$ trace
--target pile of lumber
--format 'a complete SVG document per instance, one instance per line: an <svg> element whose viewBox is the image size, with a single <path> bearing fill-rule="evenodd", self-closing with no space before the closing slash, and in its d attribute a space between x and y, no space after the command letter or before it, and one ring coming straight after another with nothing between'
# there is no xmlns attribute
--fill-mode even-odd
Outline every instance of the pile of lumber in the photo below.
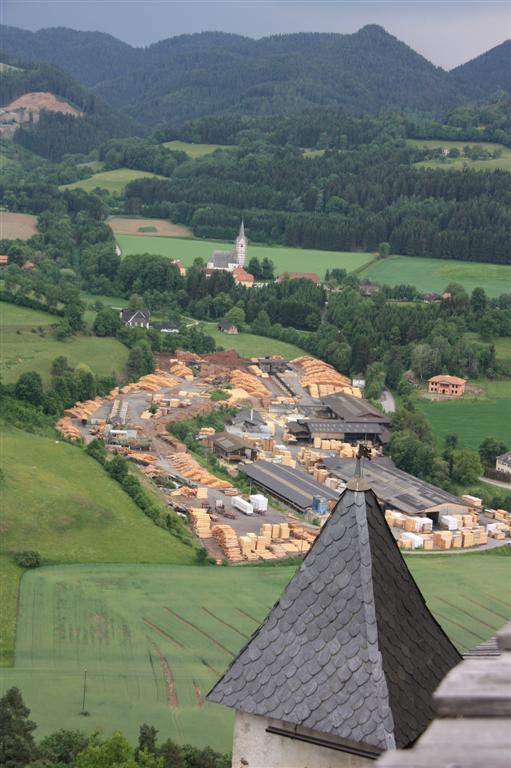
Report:
<svg viewBox="0 0 511 768"><path fill-rule="evenodd" d="M241 369L234 369L230 375L230 382L233 388L243 390L251 397L270 397L271 393L263 383L256 376Z"/></svg>
<svg viewBox="0 0 511 768"><path fill-rule="evenodd" d="M309 390L310 395L317 398L338 392L345 392L360 398L361 393L359 388L353 387L349 378L341 374L332 366L322 361L307 355L303 355L290 361L301 368L304 373L299 382L304 388Z"/></svg>
<svg viewBox="0 0 511 768"><path fill-rule="evenodd" d="M239 543L241 554L244 560L251 562L259 560L259 554L255 550L255 544L253 538L256 538L247 535L239 537Z"/></svg>
<svg viewBox="0 0 511 768"><path fill-rule="evenodd" d="M56 430L60 432L63 436L69 439L81 439L81 434L78 428L73 425L70 417L65 416L57 422L55 426Z"/></svg>
<svg viewBox="0 0 511 768"><path fill-rule="evenodd" d="M153 464L157 460L157 456L153 454L134 450L128 450L126 454L127 458L137 463L145 465Z"/></svg>
<svg viewBox="0 0 511 768"><path fill-rule="evenodd" d="M170 373L181 378L183 378L188 381L192 381L194 377L192 369L183 363L177 360L170 361L169 369Z"/></svg>
<svg viewBox="0 0 511 768"><path fill-rule="evenodd" d="M265 372L264 373L258 364L252 364L247 367L247 371L251 374L259 378L269 378L269 374Z"/></svg>
<svg viewBox="0 0 511 768"><path fill-rule="evenodd" d="M243 558L241 552L236 533L230 525L220 524L213 527L212 532L213 537L217 542L228 560L231 562L241 562Z"/></svg>
<svg viewBox="0 0 511 768"><path fill-rule="evenodd" d="M193 498L197 496L197 488L191 488L187 486L179 486L174 490L170 492L170 496L175 497L184 497Z"/></svg>
<svg viewBox="0 0 511 768"><path fill-rule="evenodd" d="M137 382L132 383L122 387L118 391L123 394L127 394L131 392L141 391L156 392L160 389L165 388L173 388L179 384L178 380L169 374L163 371L158 369L153 374L149 374L140 378ZM117 394L116 390L112 390L111 395Z"/></svg>
<svg viewBox="0 0 511 768"><path fill-rule="evenodd" d="M197 536L201 538L210 538L212 534L211 529L211 521L209 516L204 509L196 507L191 507L188 512L192 527Z"/></svg>
<svg viewBox="0 0 511 768"><path fill-rule="evenodd" d="M167 473L162 469L153 464L151 464L142 468L142 472L149 476L155 476L157 475L161 477L166 477Z"/></svg>
<svg viewBox="0 0 511 768"><path fill-rule="evenodd" d="M69 408L64 410L64 415L71 418L82 419L88 419L102 404L102 398L98 397L93 400L88 400L84 402L79 401Z"/></svg>
<svg viewBox="0 0 511 768"><path fill-rule="evenodd" d="M510 527L504 522L497 521L489 524L486 529L487 533L490 537L498 540L502 540L510 535Z"/></svg>
<svg viewBox="0 0 511 768"><path fill-rule="evenodd" d="M184 477L200 485L221 490L229 489L233 486L228 482L218 478L200 466L198 463L189 453L177 453L169 454L168 459L179 473Z"/></svg>

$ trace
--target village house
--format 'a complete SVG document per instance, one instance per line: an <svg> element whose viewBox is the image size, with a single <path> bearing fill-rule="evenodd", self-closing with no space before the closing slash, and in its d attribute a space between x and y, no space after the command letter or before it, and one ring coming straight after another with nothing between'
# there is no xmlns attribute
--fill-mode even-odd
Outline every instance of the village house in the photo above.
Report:
<svg viewBox="0 0 511 768"><path fill-rule="evenodd" d="M234 250L230 251L214 251L207 264L207 270L219 270L232 272L238 266L244 267L246 259L248 242L245 236L244 223L242 219L238 236L236 239Z"/></svg>
<svg viewBox="0 0 511 768"><path fill-rule="evenodd" d="M359 768L370 765L381 753L411 746L433 720L432 692L462 658L430 612L403 559L376 498L363 477L356 476L351 479L316 540L275 606L207 696L208 700L235 709L232 767L239 768Z"/></svg>
<svg viewBox="0 0 511 768"><path fill-rule="evenodd" d="M237 326L233 323L225 319L220 319L217 325L218 330L228 334L237 334L238 330Z"/></svg>
<svg viewBox="0 0 511 768"><path fill-rule="evenodd" d="M26 270L30 270L35 268L35 264L31 261L29 260L27 260L23 263L22 268Z"/></svg>
<svg viewBox="0 0 511 768"><path fill-rule="evenodd" d="M361 373L357 373L359 374L354 375L352 379L352 386L361 389L365 388L366 381L365 380L365 375Z"/></svg>
<svg viewBox="0 0 511 768"><path fill-rule="evenodd" d="M497 457L496 462L496 470L503 473L511 475L511 451L507 451L507 452Z"/></svg>
<svg viewBox="0 0 511 768"><path fill-rule="evenodd" d="M181 276L186 276L186 269L184 265L181 260L177 259L173 259L172 261L171 259L171 263L176 266Z"/></svg>
<svg viewBox="0 0 511 768"><path fill-rule="evenodd" d="M368 278L362 280L359 288L360 292L363 296L370 297L379 292L380 286L376 284L371 282Z"/></svg>
<svg viewBox="0 0 511 768"><path fill-rule="evenodd" d="M437 375L432 377L428 381L428 393L433 394L438 394L452 396L461 396L464 394L466 381L464 379L450 375Z"/></svg>
<svg viewBox="0 0 511 768"><path fill-rule="evenodd" d="M277 282L280 283L287 279L287 280L291 280L304 279L312 281L314 283L319 285L321 281L319 277L316 273L310 272L286 272L281 274L277 278Z"/></svg>
<svg viewBox="0 0 511 768"><path fill-rule="evenodd" d="M137 309L123 308L120 312L120 318L125 326L134 327L140 327L149 328L150 313L150 309Z"/></svg>
<svg viewBox="0 0 511 768"><path fill-rule="evenodd" d="M9 256L7 255L0 255L0 266L7 266L9 261Z"/></svg>
<svg viewBox="0 0 511 768"><path fill-rule="evenodd" d="M246 287L252 287L254 283L255 279L253 275L247 271L241 266L238 266L233 269L232 274L234 281L237 285L243 285Z"/></svg>

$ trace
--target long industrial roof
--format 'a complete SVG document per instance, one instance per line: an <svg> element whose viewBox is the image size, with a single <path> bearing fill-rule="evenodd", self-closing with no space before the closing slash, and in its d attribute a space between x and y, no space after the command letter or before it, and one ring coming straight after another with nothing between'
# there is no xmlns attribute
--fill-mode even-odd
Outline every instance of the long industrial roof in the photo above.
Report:
<svg viewBox="0 0 511 768"><path fill-rule="evenodd" d="M255 482L265 488L268 492L281 498L300 510L304 510L311 507L313 496L319 495L325 498L335 500L339 499L339 493L316 481L305 471L264 461L257 461L253 463L240 465L239 469Z"/></svg>
<svg viewBox="0 0 511 768"><path fill-rule="evenodd" d="M388 506L409 514L415 514L438 504L447 503L468 506L459 498L431 484L388 464L377 460L372 462L365 462L363 470L364 477L379 499L385 502ZM355 469L355 460L344 460L336 458L327 458L323 460L325 466L332 474L346 482L353 476Z"/></svg>

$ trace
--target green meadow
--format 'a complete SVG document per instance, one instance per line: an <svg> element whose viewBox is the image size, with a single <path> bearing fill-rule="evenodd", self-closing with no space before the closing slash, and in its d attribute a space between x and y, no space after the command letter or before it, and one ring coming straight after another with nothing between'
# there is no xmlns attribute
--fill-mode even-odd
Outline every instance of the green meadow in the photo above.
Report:
<svg viewBox="0 0 511 768"><path fill-rule="evenodd" d="M323 278L327 269L343 268L350 272L359 269L374 258L373 254L356 252L337 252L250 244L248 250L248 259L254 256L260 259L267 257L274 262L277 275L286 272L314 272ZM144 253L162 255L172 259L179 258L187 266L191 266L195 258L200 257L206 262L214 250L233 250L233 243L193 239L158 237L139 235L116 235L116 239L121 249L123 256Z"/></svg>
<svg viewBox="0 0 511 768"><path fill-rule="evenodd" d="M204 332L213 337L215 340L217 347L222 347L226 350L233 350L244 357L260 357L270 355L280 355L287 359L292 359L307 353L302 349L294 345L278 340L260 336L249 333L227 334L218 330L216 324L204 323L203 328Z"/></svg>
<svg viewBox="0 0 511 768"><path fill-rule="evenodd" d="M469 293L476 287L482 287L491 298L511 290L511 266L418 257L402 256L396 255L375 262L362 272L361 277L366 277L382 284L394 285L403 284L415 285L420 292L442 292L450 282L456 282L462 284Z"/></svg>
<svg viewBox="0 0 511 768"><path fill-rule="evenodd" d="M232 150L236 147L216 144L200 143L192 143L175 140L173 141L164 142L163 146L171 150L185 152L190 158L194 159L199 158L212 153L218 149Z"/></svg>
<svg viewBox="0 0 511 768"><path fill-rule="evenodd" d="M1 672L0 693L11 685L19 686L37 724L39 737L59 727L105 731L122 730L134 744L141 722L153 724L164 737L225 751L231 748L233 712L204 700L206 694L259 625L282 592L295 570L291 567L223 568L190 566L97 564L47 567L24 574L21 585L15 666ZM509 617L507 586L510 575L510 558L494 555L465 554L448 556L410 556L406 561L437 618L460 649L465 650L490 637ZM86 719L81 714L84 668L87 668Z"/></svg>
<svg viewBox="0 0 511 768"><path fill-rule="evenodd" d="M472 169L486 171L500 170L511 171L511 149L499 144L488 142L460 141L450 141L439 139L426 140L420 139L408 139L407 144L414 147L433 149L440 148L459 149L462 153L465 146L472 146L484 148L490 152L500 150L501 156L497 158L493 158L473 160L464 156L457 158L441 158L415 163L419 167L450 170L462 170L466 167Z"/></svg>
<svg viewBox="0 0 511 768"><path fill-rule="evenodd" d="M62 185L59 189L82 189L87 192L93 192L97 187L115 195L121 195L128 183L136 179L145 178L165 178L157 174L125 168L115 169L116 170L98 172L87 178L66 185Z"/></svg>
<svg viewBox="0 0 511 768"><path fill-rule="evenodd" d="M17 380L20 375L28 371L37 371L45 382L49 380L52 361L59 356L66 356L71 367L75 367L81 363L86 364L98 375L109 375L113 372L123 373L128 357L128 349L116 339L82 335L78 335L63 341L58 341L53 335L50 326L59 322L60 318L49 314L0 301L1 347L0 372L5 383L11 383Z"/></svg>

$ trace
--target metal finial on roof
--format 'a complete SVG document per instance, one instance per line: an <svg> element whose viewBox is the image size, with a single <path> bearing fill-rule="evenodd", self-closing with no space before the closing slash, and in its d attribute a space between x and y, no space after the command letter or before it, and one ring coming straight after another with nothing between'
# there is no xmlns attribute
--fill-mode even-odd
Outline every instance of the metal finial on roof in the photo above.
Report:
<svg viewBox="0 0 511 768"><path fill-rule="evenodd" d="M369 485L362 475L362 467L363 459L371 460L371 452L369 446L363 443L359 443L359 444L356 456L356 463L354 475L348 483L347 486L350 490L355 490L362 491L369 490Z"/></svg>

